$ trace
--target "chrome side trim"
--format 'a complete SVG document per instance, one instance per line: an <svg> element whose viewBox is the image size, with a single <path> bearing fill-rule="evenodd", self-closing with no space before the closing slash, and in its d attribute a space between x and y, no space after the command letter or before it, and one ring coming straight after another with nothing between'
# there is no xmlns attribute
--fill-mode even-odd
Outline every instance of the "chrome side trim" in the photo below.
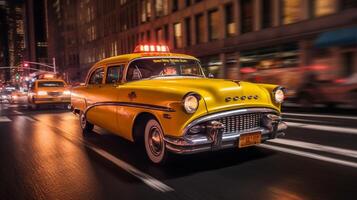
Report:
<svg viewBox="0 0 357 200"><path fill-rule="evenodd" d="M87 107L84 111L85 116L87 112L91 109L95 107L102 106L122 106L131 107L148 109L153 110L157 110L167 112L175 112L175 110L171 108L162 106L146 104L139 103L121 102L98 102L87 106Z"/></svg>
<svg viewBox="0 0 357 200"><path fill-rule="evenodd" d="M183 135L185 135L188 130L195 125L204 122L214 120L225 117L229 116L236 115L251 113L274 113L278 114L279 112L276 110L268 108L243 108L245 109L240 109L227 111L211 114L209 114L200 118L196 119L191 122L185 127L183 131Z"/></svg>

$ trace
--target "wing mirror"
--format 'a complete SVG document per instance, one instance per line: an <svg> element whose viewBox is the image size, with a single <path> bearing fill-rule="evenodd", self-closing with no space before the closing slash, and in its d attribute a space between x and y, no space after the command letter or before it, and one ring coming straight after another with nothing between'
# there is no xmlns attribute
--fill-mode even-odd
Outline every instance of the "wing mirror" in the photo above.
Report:
<svg viewBox="0 0 357 200"><path fill-rule="evenodd" d="M208 78L214 78L214 75L211 73L209 73L208 76Z"/></svg>

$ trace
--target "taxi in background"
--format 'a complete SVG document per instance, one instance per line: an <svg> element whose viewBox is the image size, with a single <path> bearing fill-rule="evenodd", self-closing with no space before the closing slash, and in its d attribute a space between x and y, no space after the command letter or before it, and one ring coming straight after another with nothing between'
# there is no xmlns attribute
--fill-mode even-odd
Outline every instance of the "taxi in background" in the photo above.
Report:
<svg viewBox="0 0 357 200"><path fill-rule="evenodd" d="M43 105L60 105L65 107L63 108L67 108L71 101L70 99L71 93L68 86L64 80L56 78L54 74L45 74L38 79L33 82L30 86L28 94L28 102L31 109L36 109Z"/></svg>
<svg viewBox="0 0 357 200"><path fill-rule="evenodd" d="M282 136L287 126L282 120L280 108L284 98L285 89L281 86L265 84L256 84L235 80L228 80L207 78L203 72L199 60L189 55L170 53L168 47L163 45L140 45L135 48L134 53L109 58L99 61L89 70L85 84L72 90L71 106L74 113L79 114L81 128L86 133L90 133L94 125L104 128L126 139L141 144L145 148L148 158L154 163L162 164L167 160L169 153L186 154L218 150L226 148L242 148L259 144L267 140Z"/></svg>

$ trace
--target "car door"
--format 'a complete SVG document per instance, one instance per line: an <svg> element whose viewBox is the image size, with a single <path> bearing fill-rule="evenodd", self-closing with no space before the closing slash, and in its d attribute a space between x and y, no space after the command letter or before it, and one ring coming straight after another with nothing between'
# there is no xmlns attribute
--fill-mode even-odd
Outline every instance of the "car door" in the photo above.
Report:
<svg viewBox="0 0 357 200"><path fill-rule="evenodd" d="M116 63L118 64L111 64L106 67L104 84L101 89L97 91L97 95L100 96L100 101L104 103L103 106L99 106L95 109L99 118L98 125L114 133L118 133L118 119L116 114L118 109L118 105L112 105L107 103L119 102L119 88L123 76L124 64Z"/></svg>
<svg viewBox="0 0 357 200"><path fill-rule="evenodd" d="M103 87L104 83L104 67L100 67L96 69L90 74L90 76L87 85L84 90L84 96L86 103L87 107L92 105L101 101L101 98L99 94L98 96L98 91ZM99 116L100 117L97 112L97 107L93 107L88 111L87 116L88 121L96 125L100 125L98 124L99 120Z"/></svg>

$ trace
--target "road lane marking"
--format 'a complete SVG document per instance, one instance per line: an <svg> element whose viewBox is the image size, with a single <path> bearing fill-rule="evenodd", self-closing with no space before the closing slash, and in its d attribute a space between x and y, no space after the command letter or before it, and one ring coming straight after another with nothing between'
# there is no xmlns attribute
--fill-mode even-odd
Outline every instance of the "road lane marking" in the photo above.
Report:
<svg viewBox="0 0 357 200"><path fill-rule="evenodd" d="M19 111L16 110L12 111L16 114L22 115L23 113Z"/></svg>
<svg viewBox="0 0 357 200"><path fill-rule="evenodd" d="M290 116L294 116L311 117L318 117L325 118L342 119L348 119L357 120L357 117L353 116L349 116L335 115L328 115L314 114L298 113L283 113L283 115Z"/></svg>
<svg viewBox="0 0 357 200"><path fill-rule="evenodd" d="M287 153L300 156L318 160L332 163L350 167L357 168L357 163L349 161L342 160L340 159L332 158L325 156L319 155L314 153L310 153L302 151L290 149L282 147L275 146L266 144L261 144L257 146L260 147L272 150L279 151L286 153Z"/></svg>
<svg viewBox="0 0 357 200"><path fill-rule="evenodd" d="M142 172L131 165L118 158L107 152L101 149L94 147L90 145L86 144L86 146L98 154L110 161L116 165L139 179L152 188L158 191L165 192L171 192L175 190L158 180Z"/></svg>
<svg viewBox="0 0 357 200"><path fill-rule="evenodd" d="M23 118L32 122L37 122L37 120L31 117L27 116L20 116Z"/></svg>
<svg viewBox="0 0 357 200"><path fill-rule="evenodd" d="M357 135L357 130L356 128L352 128L338 127L326 125L321 125L309 124L293 122L286 122L289 127L305 128L306 129L320 130L332 132L337 132L342 133L353 134Z"/></svg>
<svg viewBox="0 0 357 200"><path fill-rule="evenodd" d="M0 116L0 122L10 122L13 121L8 118L9 117L2 116Z"/></svg>
<svg viewBox="0 0 357 200"><path fill-rule="evenodd" d="M317 123L326 123L326 121L312 120L304 119L294 118L284 117L284 119L283 117L284 121L291 121L304 122L308 122L312 123L310 122Z"/></svg>
<svg viewBox="0 0 357 200"><path fill-rule="evenodd" d="M357 151L335 147L328 146L312 143L305 142L293 140L276 138L277 139L271 140L269 140L269 143L273 143L287 145L301 148L313 150L321 151L335 154L350 157L357 158Z"/></svg>

